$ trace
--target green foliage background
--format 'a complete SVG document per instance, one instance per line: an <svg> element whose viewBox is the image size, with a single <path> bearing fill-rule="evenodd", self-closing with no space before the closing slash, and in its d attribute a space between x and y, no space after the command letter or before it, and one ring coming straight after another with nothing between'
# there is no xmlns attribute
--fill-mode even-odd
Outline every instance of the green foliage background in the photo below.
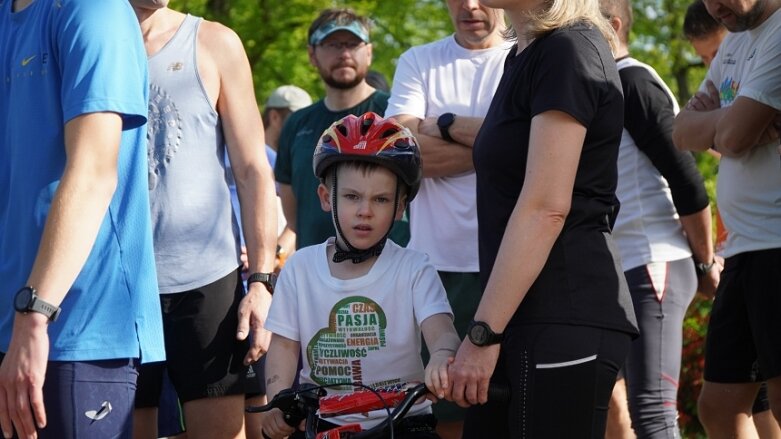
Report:
<svg viewBox="0 0 781 439"><path fill-rule="evenodd" d="M281 0L172 0L171 7L223 23L236 31L243 40L252 66L257 100L262 104L272 89L283 84L295 84L304 88L316 99L323 97L323 87L316 72L308 60L306 39L307 29L320 10L330 7L349 7L373 19L374 70L384 73L390 84L399 54L411 46L431 41L452 33L452 27L444 0ZM634 24L630 38L632 56L655 67L678 97L680 103L686 102L704 76L705 69L688 44L681 31L685 10L691 0L633 0ZM679 402L680 420L684 437L705 437L696 416L696 399L701 381L703 340L711 302L699 296L692 305L684 326L684 353ZM697 157L710 194L714 200L716 161L709 156L703 154Z"/></svg>

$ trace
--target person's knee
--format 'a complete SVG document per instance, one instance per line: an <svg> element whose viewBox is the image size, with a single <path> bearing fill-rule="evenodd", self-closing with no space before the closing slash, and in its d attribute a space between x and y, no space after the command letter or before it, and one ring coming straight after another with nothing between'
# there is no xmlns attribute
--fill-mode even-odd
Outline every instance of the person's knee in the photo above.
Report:
<svg viewBox="0 0 781 439"><path fill-rule="evenodd" d="M244 395L231 395L221 397L203 398L185 402L183 406L188 438L234 437L239 434L244 435Z"/></svg>
<svg viewBox="0 0 781 439"><path fill-rule="evenodd" d="M750 417L752 405L758 389L759 384L747 383L738 383L734 384L714 383L705 381L698 399L698 414L701 421L705 424L718 424L724 422L730 422L735 419L735 414L744 413Z"/></svg>
<svg viewBox="0 0 781 439"><path fill-rule="evenodd" d="M771 411L772 411L773 415L778 422L781 423L781 376L767 381L767 396Z"/></svg>

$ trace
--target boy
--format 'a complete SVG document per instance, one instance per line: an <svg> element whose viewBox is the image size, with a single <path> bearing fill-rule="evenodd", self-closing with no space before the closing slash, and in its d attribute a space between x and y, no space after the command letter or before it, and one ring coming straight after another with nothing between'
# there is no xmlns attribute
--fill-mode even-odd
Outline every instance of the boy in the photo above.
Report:
<svg viewBox="0 0 781 439"><path fill-rule="evenodd" d="M314 172L321 181L317 191L322 208L331 214L337 234L324 243L299 250L287 263L282 272L266 326L273 334L266 365L267 393L271 396L292 385L299 353L304 359L299 381L329 386L329 391L350 392L359 383L375 387L425 380L434 395L441 397L447 384L447 365L460 342L452 322L452 313L443 287L434 268L421 253L400 247L387 239L393 221L400 219L407 203L413 199L419 187L421 175L419 150L415 139L408 130L396 122L370 112L358 117L350 115L333 124L321 137L313 157ZM418 404L396 431L399 437L435 438L435 421L428 404ZM285 423L280 411L274 410L263 419L264 433L271 438L287 436L295 431ZM335 425L360 422L366 429L383 420L386 412L379 411L361 415L350 415L333 418ZM420 357L420 332L433 353L425 372Z"/></svg>

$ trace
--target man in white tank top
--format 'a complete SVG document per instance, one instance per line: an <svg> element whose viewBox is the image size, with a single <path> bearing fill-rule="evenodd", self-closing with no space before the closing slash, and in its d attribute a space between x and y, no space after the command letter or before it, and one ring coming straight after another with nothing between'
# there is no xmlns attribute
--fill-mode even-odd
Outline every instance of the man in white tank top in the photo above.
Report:
<svg viewBox="0 0 781 439"><path fill-rule="evenodd" d="M264 149L264 132L254 92L250 65L239 36L225 26L168 9L166 0L130 0L139 21L149 61L150 79L149 152L150 201L154 227L155 252L166 342L167 371L182 403L188 438L245 437L243 408L247 383L247 367L267 351L270 335L263 327L273 291L276 238L276 201L273 176ZM154 420L163 368L141 369L136 400L135 437L157 437ZM240 248L223 159L225 147L230 158L240 200L250 276L245 296L239 272Z"/></svg>

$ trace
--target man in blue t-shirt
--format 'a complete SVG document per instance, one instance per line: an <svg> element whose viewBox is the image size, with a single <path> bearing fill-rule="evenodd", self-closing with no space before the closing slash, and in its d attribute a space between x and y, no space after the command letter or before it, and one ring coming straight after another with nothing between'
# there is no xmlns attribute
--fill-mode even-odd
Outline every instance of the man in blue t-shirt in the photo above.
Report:
<svg viewBox="0 0 781 439"><path fill-rule="evenodd" d="M0 292L0 424L4 437L38 438L129 438L137 364L165 359L151 235L146 154L147 73L145 53L133 12L126 0L14 0L0 3L0 138Z"/></svg>

